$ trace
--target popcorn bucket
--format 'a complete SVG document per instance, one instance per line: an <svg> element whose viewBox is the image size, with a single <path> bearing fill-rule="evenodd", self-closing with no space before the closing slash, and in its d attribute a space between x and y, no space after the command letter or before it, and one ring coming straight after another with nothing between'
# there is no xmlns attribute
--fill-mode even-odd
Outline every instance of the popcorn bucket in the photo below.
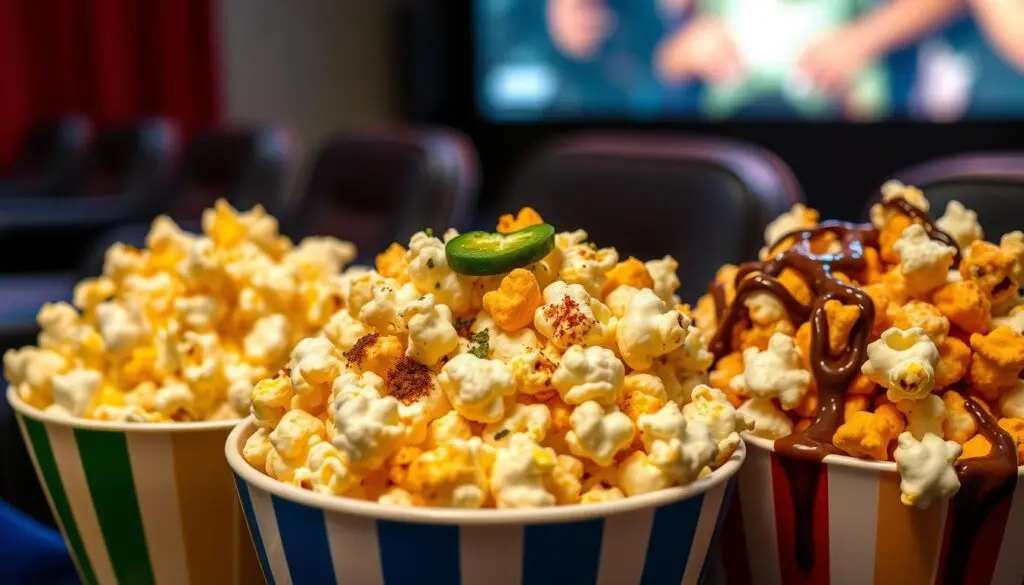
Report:
<svg viewBox="0 0 1024 585"><path fill-rule="evenodd" d="M123 424L57 417L23 403L12 387L6 397L14 409L36 470L83 584L247 584L260 581L259 566L245 530L242 513L235 496L230 471L222 458L224 440L237 421Z"/></svg>
<svg viewBox="0 0 1024 585"><path fill-rule="evenodd" d="M949 583L1020 585L1024 576L1024 474L1019 467L1017 487L1010 500L996 508L981 525L977 536L962 546L951 546L951 501L936 501L927 509L910 508L901 503L900 479L895 463L866 461L844 456L826 456L809 504L801 515L796 513L790 482L773 449L773 441L747 435L748 459L738 475L738 483L721 532L721 545L713 556L729 557L711 562L711 583L782 585L857 585L872 584L927 585ZM958 562L966 579L955 579Z"/></svg>
<svg viewBox="0 0 1024 585"><path fill-rule="evenodd" d="M247 438L256 430L253 422L247 421L230 433L225 450L267 582L305 584L342 583L400 585L434 583L471 585L538 584L693 584L702 582L706 553L720 523L737 472L746 454L742 444L723 467L693 484L617 501L590 505L526 510L463 510L395 507L315 493L275 481L249 466L240 454Z"/></svg>

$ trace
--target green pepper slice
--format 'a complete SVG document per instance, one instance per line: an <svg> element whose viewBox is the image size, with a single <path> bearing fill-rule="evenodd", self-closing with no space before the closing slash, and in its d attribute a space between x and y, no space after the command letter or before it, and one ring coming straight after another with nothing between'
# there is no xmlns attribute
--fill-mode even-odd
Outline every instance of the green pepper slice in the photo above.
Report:
<svg viewBox="0 0 1024 585"><path fill-rule="evenodd" d="M461 234L446 244L446 255L449 266L457 273L473 276L482 276L502 274L517 268L525 267L544 258L554 247L555 230L550 224L537 224L512 233L505 234L476 231Z"/></svg>

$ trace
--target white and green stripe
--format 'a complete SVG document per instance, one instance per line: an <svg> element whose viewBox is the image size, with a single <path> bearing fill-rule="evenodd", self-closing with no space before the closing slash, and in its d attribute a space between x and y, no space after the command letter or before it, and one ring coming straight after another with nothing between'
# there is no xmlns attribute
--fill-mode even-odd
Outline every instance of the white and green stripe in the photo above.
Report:
<svg viewBox="0 0 1024 585"><path fill-rule="evenodd" d="M160 432L139 432L78 428L54 422L36 420L19 412L18 419L34 462L84 584L103 585L110 583L153 584L217 583L224 584L258 582L260 574L234 490L233 478L223 459L223 445L230 428L217 428Z"/></svg>

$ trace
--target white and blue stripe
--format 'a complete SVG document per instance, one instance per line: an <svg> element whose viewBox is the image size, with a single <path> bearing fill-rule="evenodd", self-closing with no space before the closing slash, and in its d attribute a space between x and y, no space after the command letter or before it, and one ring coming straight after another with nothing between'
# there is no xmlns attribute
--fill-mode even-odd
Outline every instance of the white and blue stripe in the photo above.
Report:
<svg viewBox="0 0 1024 585"><path fill-rule="evenodd" d="M705 557L725 512L726 496L734 481L723 482L702 494L656 508L636 510L607 517L567 523L516 525L466 525L422 524L367 518L314 508L267 493L236 476L239 497L268 583L272 585L317 585L331 583L367 585L406 585L432 583L459 585L528 585L695 584L702 582Z"/></svg>

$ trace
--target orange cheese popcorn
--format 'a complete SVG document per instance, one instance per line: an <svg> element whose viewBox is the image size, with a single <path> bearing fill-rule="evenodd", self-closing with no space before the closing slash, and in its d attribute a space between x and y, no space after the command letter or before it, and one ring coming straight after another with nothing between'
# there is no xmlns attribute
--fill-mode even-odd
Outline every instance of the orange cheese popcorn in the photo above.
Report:
<svg viewBox="0 0 1024 585"><path fill-rule="evenodd" d="M971 350L963 341L954 337L948 337L936 346L939 351L939 359L935 368L935 388L939 389L947 387L959 381L966 375L971 362Z"/></svg>
<svg viewBox="0 0 1024 585"><path fill-rule="evenodd" d="M968 281L949 283L936 291L933 298L935 306L948 318L950 322L970 333L983 333L989 329L991 320L991 302L984 292L980 285L973 281Z"/></svg>
<svg viewBox="0 0 1024 585"><path fill-rule="evenodd" d="M795 336L795 342L800 351L801 358L804 368L811 371L810 350L810 345L812 333L811 323L805 321L798 329Z"/></svg>
<svg viewBox="0 0 1024 585"><path fill-rule="evenodd" d="M879 233L879 250L882 260L891 264L898 264L901 259L894 249L894 245L900 238L904 229L913 223L909 216L901 215L892 215Z"/></svg>
<svg viewBox="0 0 1024 585"><path fill-rule="evenodd" d="M870 400L868 396L860 395L856 395L852 396L848 396L844 406L844 421L849 421L854 413L867 411L870 405Z"/></svg>
<svg viewBox="0 0 1024 585"><path fill-rule="evenodd" d="M855 457L864 457L880 461L888 460L888 447L897 435L888 417L882 414L867 412L854 412L845 423L839 427L833 438L833 444L838 448Z"/></svg>
<svg viewBox="0 0 1024 585"><path fill-rule="evenodd" d="M874 393L878 385L867 376L859 372L848 388L848 395L862 395L869 396Z"/></svg>
<svg viewBox="0 0 1024 585"><path fill-rule="evenodd" d="M654 282L644 263L635 257L630 256L624 261L618 263L606 273L607 280L602 287L601 296L603 297L619 286L628 285L638 289L648 288L653 289Z"/></svg>
<svg viewBox="0 0 1024 585"><path fill-rule="evenodd" d="M922 328L933 342L938 346L946 337L949 332L949 321L935 305L920 301L910 301L903 306L895 309L891 316L893 326L904 330L914 327Z"/></svg>
<svg viewBox="0 0 1024 585"><path fill-rule="evenodd" d="M971 346L974 351L970 367L970 373L973 389L980 395L991 401L996 400L1002 391L1013 386L1024 366L1024 335L1019 334L1006 326L999 326L987 335L974 334L970 337Z"/></svg>
<svg viewBox="0 0 1024 585"><path fill-rule="evenodd" d="M893 404L884 404L876 407L875 414L886 417L893 431L894 438L905 430L906 426L906 420L904 414L897 409Z"/></svg>
<svg viewBox="0 0 1024 585"><path fill-rule="evenodd" d="M812 296L811 291L807 283L798 271L786 268L780 273L777 279L790 293L797 301L806 306L811 305Z"/></svg>
<svg viewBox="0 0 1024 585"><path fill-rule="evenodd" d="M735 278L739 268L735 265L729 264L723 264L716 272L715 279L715 283L723 285L725 293L725 298L726 304L731 304L735 297Z"/></svg>
<svg viewBox="0 0 1024 585"><path fill-rule="evenodd" d="M844 305L836 300L825 301L824 307L828 324L829 342L829 350L832 356L839 355L845 347L850 334L860 315L860 309L852 305Z"/></svg>
<svg viewBox="0 0 1024 585"><path fill-rule="evenodd" d="M500 233L509 233L521 230L527 227L543 223L543 220L539 213L530 207L524 207L519 210L518 215L506 214L500 216L496 229Z"/></svg>
<svg viewBox="0 0 1024 585"><path fill-rule="evenodd" d="M394 242L382 253L377 255L375 259L375 265L378 271L382 276L396 279L401 283L409 281L408 265L405 248L396 242Z"/></svg>
<svg viewBox="0 0 1024 585"><path fill-rule="evenodd" d="M730 382L734 377L742 374L744 370L742 352L732 352L719 360L716 365L714 370L709 374L709 379L710 385L724 391L730 388Z"/></svg>
<svg viewBox="0 0 1024 585"><path fill-rule="evenodd" d="M944 438L963 444L972 438L977 432L977 427L973 418L965 408L965 400L957 391L947 391L942 396L946 410L946 414L943 424L943 430Z"/></svg>
<svg viewBox="0 0 1024 585"><path fill-rule="evenodd" d="M532 323L535 311L543 302L542 294L535 276L528 270L517 268L503 278L497 290L488 292L483 295L483 305L485 309L492 317L497 325L507 331L513 332L528 326Z"/></svg>
<svg viewBox="0 0 1024 585"><path fill-rule="evenodd" d="M754 325L747 329L742 330L738 336L739 342L739 349L743 350L751 347L755 347L762 351L766 351L769 345L770 338L776 333L783 333L787 335L792 336L794 332L794 325L787 319L783 319L766 326L758 325Z"/></svg>
<svg viewBox="0 0 1024 585"><path fill-rule="evenodd" d="M865 246L863 255L865 266L859 275L862 281L866 283L873 283L879 281L884 274L885 270L881 260L879 252L874 248Z"/></svg>
<svg viewBox="0 0 1024 585"><path fill-rule="evenodd" d="M1018 418L1003 418L998 421L998 426L1008 433L1013 439L1017 449L1018 464L1024 464L1024 419Z"/></svg>
<svg viewBox="0 0 1024 585"><path fill-rule="evenodd" d="M387 372L391 370L405 354L405 349L399 337L382 335L371 333L360 338L352 348L343 354L350 366L356 369L360 373L370 371L385 379L387 378Z"/></svg>
<svg viewBox="0 0 1024 585"><path fill-rule="evenodd" d="M1003 301L1017 293L1018 286L1011 276L1015 267L1015 257L992 243L976 239L964 252L960 265L960 272L964 280L969 280L978 284L992 302L997 303Z"/></svg>
<svg viewBox="0 0 1024 585"><path fill-rule="evenodd" d="M963 444L962 453L960 459L978 458L987 456L991 450L991 444L982 434L977 434Z"/></svg>
<svg viewBox="0 0 1024 585"><path fill-rule="evenodd" d="M871 337L875 338L891 326L891 321L888 316L888 309L894 304L892 298L890 288L881 282L863 286L862 290L870 297L874 306L874 322L872 328Z"/></svg>

